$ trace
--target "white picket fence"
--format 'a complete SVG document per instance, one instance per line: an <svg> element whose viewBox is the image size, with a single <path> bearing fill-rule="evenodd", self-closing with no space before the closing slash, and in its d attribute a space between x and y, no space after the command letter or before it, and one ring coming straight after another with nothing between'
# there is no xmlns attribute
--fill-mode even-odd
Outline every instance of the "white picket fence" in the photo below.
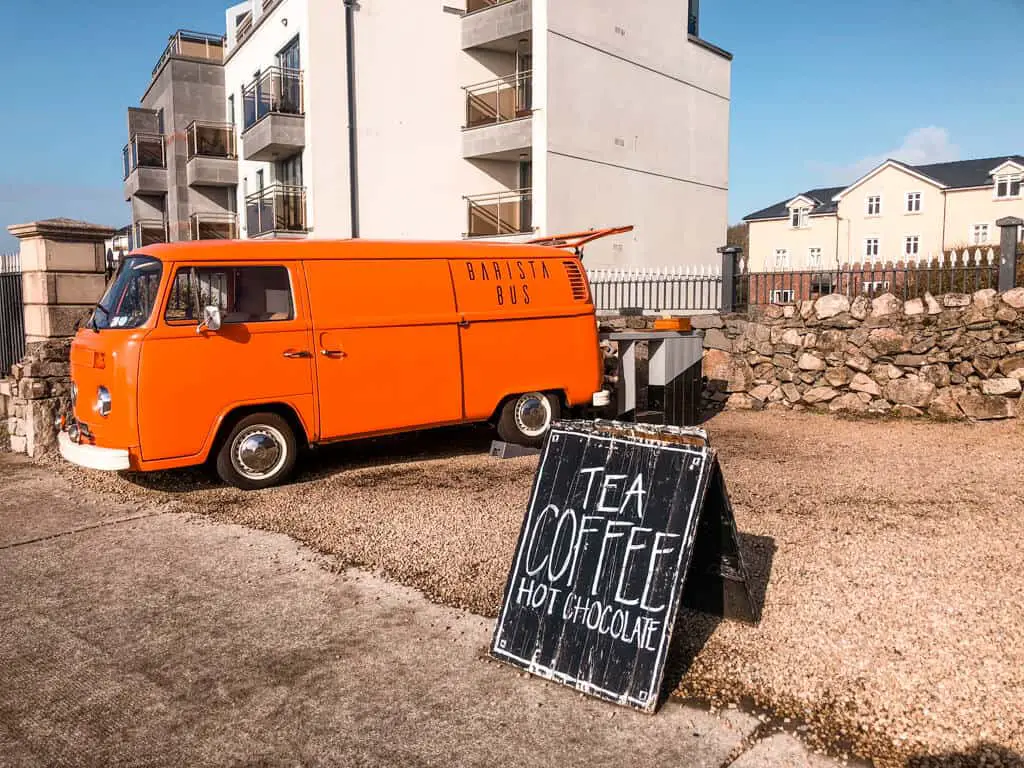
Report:
<svg viewBox="0 0 1024 768"><path fill-rule="evenodd" d="M20 272L20 255L17 251L13 253L0 253L0 274L15 273Z"/></svg>
<svg viewBox="0 0 1024 768"><path fill-rule="evenodd" d="M665 267L588 269L587 273L596 309L603 312L641 311L654 312L677 311L702 311L718 309L721 303L721 265L684 266L679 265Z"/></svg>

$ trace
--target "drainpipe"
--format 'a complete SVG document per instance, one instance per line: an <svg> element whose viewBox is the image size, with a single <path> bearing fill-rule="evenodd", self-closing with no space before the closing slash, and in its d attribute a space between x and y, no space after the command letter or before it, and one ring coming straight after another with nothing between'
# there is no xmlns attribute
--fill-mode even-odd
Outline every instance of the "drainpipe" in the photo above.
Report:
<svg viewBox="0 0 1024 768"><path fill-rule="evenodd" d="M355 79L354 32L355 12L358 7L357 0L343 0L345 9L346 66L347 74L347 90L349 161L351 236L354 240L360 238L359 229L358 165L357 146L357 133Z"/></svg>

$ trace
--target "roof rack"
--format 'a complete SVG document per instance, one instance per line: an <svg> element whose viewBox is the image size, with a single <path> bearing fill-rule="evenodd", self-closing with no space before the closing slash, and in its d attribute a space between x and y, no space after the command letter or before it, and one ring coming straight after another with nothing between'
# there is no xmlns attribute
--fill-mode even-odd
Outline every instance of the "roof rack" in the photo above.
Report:
<svg viewBox="0 0 1024 768"><path fill-rule="evenodd" d="M584 245L595 240L632 231L634 225L625 226L557 235L529 240L527 244L539 245L562 248L572 248L581 259Z"/></svg>

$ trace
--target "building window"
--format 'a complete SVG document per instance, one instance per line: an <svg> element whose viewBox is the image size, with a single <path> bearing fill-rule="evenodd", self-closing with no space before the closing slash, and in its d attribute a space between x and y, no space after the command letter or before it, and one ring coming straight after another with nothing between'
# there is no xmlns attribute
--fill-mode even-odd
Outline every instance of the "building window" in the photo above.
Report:
<svg viewBox="0 0 1024 768"><path fill-rule="evenodd" d="M921 200L922 196L920 192L908 192L906 198L906 213L919 213L921 210Z"/></svg>
<svg viewBox="0 0 1024 768"><path fill-rule="evenodd" d="M1024 174L1017 174L1013 175L1004 175L996 177L996 199L1011 199L1021 197L1022 191L1022 186L1024 186Z"/></svg>
<svg viewBox="0 0 1024 768"><path fill-rule="evenodd" d="M879 254L879 238L867 238L865 241L864 256L867 258L876 258Z"/></svg>
<svg viewBox="0 0 1024 768"><path fill-rule="evenodd" d="M789 253L788 249L775 249L775 261L774 265L776 269L783 269L789 267Z"/></svg>
<svg viewBox="0 0 1024 768"><path fill-rule="evenodd" d="M872 216L881 215L881 197L877 195L867 197L867 215Z"/></svg>
<svg viewBox="0 0 1024 768"><path fill-rule="evenodd" d="M811 268L821 268L822 264L822 249L819 247L810 247L808 253L808 266Z"/></svg>
<svg viewBox="0 0 1024 768"><path fill-rule="evenodd" d="M791 211L791 226L794 228L804 228L808 226L808 219L809 209L805 208L793 208Z"/></svg>
<svg viewBox="0 0 1024 768"><path fill-rule="evenodd" d="M770 302L773 304L781 304L792 303L794 299L794 289L776 289L771 291Z"/></svg>
<svg viewBox="0 0 1024 768"><path fill-rule="evenodd" d="M989 243L989 226L986 222L981 224L974 224L972 231L972 237L971 244L978 245Z"/></svg>
<svg viewBox="0 0 1024 768"><path fill-rule="evenodd" d="M919 253L919 236L907 236L905 239L905 256L912 256L916 257Z"/></svg>

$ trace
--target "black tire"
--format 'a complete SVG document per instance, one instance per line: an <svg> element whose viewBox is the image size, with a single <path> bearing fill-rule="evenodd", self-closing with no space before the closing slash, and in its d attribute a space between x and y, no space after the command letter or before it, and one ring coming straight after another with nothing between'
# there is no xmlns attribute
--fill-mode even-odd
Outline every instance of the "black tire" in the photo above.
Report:
<svg viewBox="0 0 1024 768"><path fill-rule="evenodd" d="M538 392L531 392L516 396L507 401L501 411L497 429L499 436L506 442L532 447L541 446L552 423L560 417L560 402L556 396ZM544 420L543 426L537 425L531 429L527 419L521 418L528 415L532 417L541 416ZM523 408L531 408L531 413L527 414L522 413ZM540 414L532 410L537 404L541 409Z"/></svg>
<svg viewBox="0 0 1024 768"><path fill-rule="evenodd" d="M257 490L281 484L289 477L294 469L298 453L298 445L293 429L285 419L273 412L251 414L240 419L231 430L219 449L216 460L217 473L224 482L243 490ZM253 462L251 466L247 465L242 449L249 438L262 439L263 445L254 446L251 442L248 460Z"/></svg>

